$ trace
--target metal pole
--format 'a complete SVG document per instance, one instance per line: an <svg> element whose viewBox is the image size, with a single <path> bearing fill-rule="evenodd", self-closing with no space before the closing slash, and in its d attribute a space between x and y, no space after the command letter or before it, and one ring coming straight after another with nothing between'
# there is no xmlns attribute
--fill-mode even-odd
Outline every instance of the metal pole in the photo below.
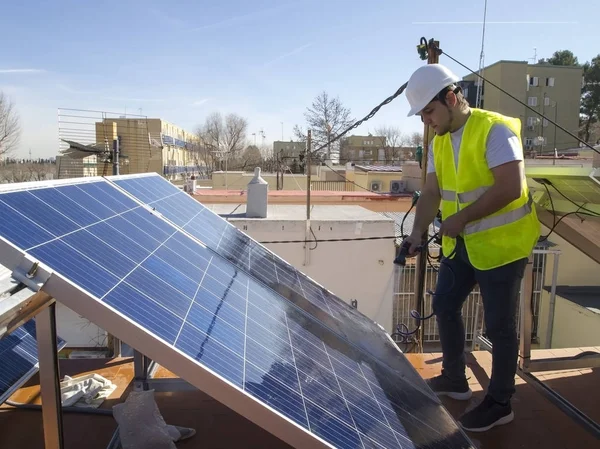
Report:
<svg viewBox="0 0 600 449"><path fill-rule="evenodd" d="M311 162L312 140L311 130L308 130L307 140L306 147L306 156L307 178L307 185L306 189L307 193L306 202L307 209L306 210L307 218L306 222L305 241L305 261L304 265L309 265L309 254L310 250L309 247L310 231L311 227L310 223L311 201Z"/></svg>
<svg viewBox="0 0 600 449"><path fill-rule="evenodd" d="M529 257L525 270L523 279L521 283L520 308L520 328L519 343L520 347L518 363L518 367L525 372L529 372L529 368L531 356L532 315L531 304L532 306L533 274L533 261L534 257L532 252Z"/></svg>
<svg viewBox="0 0 600 449"><path fill-rule="evenodd" d="M421 252L417 256L416 264L415 289L415 299L416 309L421 316L425 316L425 303L424 298L425 280L427 264L427 256ZM423 146L421 184L422 188L425 185L427 172L427 165L429 146L429 126L425 123L424 128ZM428 48L428 64L434 64L439 62L439 56L436 50L439 46L439 41L430 41ZM422 343L424 334L424 330L421 322L417 321L418 328L417 335L417 339ZM428 233L429 229L425 229L422 238L422 242L426 242L428 238ZM421 343L420 348L424 347ZM431 44L433 44L433 49Z"/></svg>
<svg viewBox="0 0 600 449"><path fill-rule="evenodd" d="M55 313L55 302L38 313L36 317L36 333L38 346L40 389L42 401L42 415L43 421L45 449L62 449L64 445L62 415L58 361Z"/></svg>
<svg viewBox="0 0 600 449"><path fill-rule="evenodd" d="M554 120L555 124L554 128L554 146L556 151L557 149L557 140L556 142L557 136L557 124L556 126L557 120L557 114L558 104L559 103L555 102L555 109Z"/></svg>
<svg viewBox="0 0 600 449"><path fill-rule="evenodd" d="M116 138L113 142L114 151L113 149L113 175L119 175L119 154L120 150L119 145L119 138L117 135L117 140Z"/></svg>
<svg viewBox="0 0 600 449"><path fill-rule="evenodd" d="M556 290L558 274L558 259L559 255L555 253L553 255L553 265L552 282L550 294L549 309L548 314L547 331L546 335L545 348L547 349L551 348L552 338L555 307Z"/></svg>

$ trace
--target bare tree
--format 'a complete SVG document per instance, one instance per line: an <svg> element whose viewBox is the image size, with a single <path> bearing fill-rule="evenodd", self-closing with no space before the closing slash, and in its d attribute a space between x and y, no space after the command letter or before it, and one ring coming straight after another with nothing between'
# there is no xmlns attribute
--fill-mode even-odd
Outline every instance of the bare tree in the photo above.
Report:
<svg viewBox="0 0 600 449"><path fill-rule="evenodd" d="M326 156L329 160L332 150L339 147L339 142L330 144L330 140L353 124L354 120L351 116L351 110L343 106L338 96L334 98L324 91L314 99L311 107L308 107L304 115L307 123L307 127L312 130L312 135L313 149L323 145L327 145ZM293 131L296 138L303 142L306 138L306 134L301 126L296 125Z"/></svg>
<svg viewBox="0 0 600 449"><path fill-rule="evenodd" d="M375 134L379 137L378 142L381 148L385 150L385 159L387 163L401 159L402 134L399 128L392 126L382 126L375 129Z"/></svg>
<svg viewBox="0 0 600 449"><path fill-rule="evenodd" d="M0 90L0 157L9 155L13 151L15 150L19 142L21 130L19 117L12 101L10 101Z"/></svg>
<svg viewBox="0 0 600 449"><path fill-rule="evenodd" d="M409 140L409 146L418 147L416 146L421 146L423 143L423 134L419 132L413 132L414 133L411 133L408 142Z"/></svg>
<svg viewBox="0 0 600 449"><path fill-rule="evenodd" d="M227 160L227 169L233 169L243 157L242 152L246 146L246 136L248 124L246 119L234 113L230 113L224 117L218 112L214 112L207 117L204 124L198 128L197 132L200 142L199 157L211 173L218 165L221 170L225 169L225 161Z"/></svg>

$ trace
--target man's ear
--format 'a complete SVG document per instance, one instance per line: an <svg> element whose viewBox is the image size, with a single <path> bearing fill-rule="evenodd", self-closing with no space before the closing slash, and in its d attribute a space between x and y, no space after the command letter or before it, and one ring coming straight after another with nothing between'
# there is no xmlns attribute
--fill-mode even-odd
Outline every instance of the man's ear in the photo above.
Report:
<svg viewBox="0 0 600 449"><path fill-rule="evenodd" d="M446 95L446 104L450 107L454 107L456 106L458 101L457 97L455 93L451 91L448 91Z"/></svg>

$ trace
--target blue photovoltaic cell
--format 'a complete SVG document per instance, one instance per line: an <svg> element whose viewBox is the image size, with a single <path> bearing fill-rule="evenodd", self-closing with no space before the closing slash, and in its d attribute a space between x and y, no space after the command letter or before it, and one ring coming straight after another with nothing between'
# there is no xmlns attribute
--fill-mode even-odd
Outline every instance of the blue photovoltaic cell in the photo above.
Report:
<svg viewBox="0 0 600 449"><path fill-rule="evenodd" d="M338 448L468 448L472 446L440 403L406 380L405 376L373 357L378 343L360 326L351 334L343 327L329 327L279 294L277 285L267 286L208 247L202 245L148 210L105 181L95 181L69 186L56 186L29 192L6 192L0 194L0 207L11 205L3 210L2 237L31 254L91 295L90 300L100 301L145 329L149 338L160 339L238 387L261 403L269 406L310 432ZM373 351L362 350L342 337L344 333L358 341L361 332L366 341L373 344ZM168 196L168 189L149 188L144 194L147 201ZM63 197L75 191L77 195L68 196L88 214L74 208L66 209ZM16 228L24 223L36 232L21 234ZM19 202L38 206L17 209ZM189 222L198 217L187 212ZM88 213L96 219L90 224ZM403 359L397 350L394 358ZM114 215L106 214L107 207Z"/></svg>
<svg viewBox="0 0 600 449"><path fill-rule="evenodd" d="M27 380L26 376L32 372L38 363L38 357L35 322L33 319L22 325L11 333L5 336L0 339L0 404L4 402L9 394L12 387L18 387ZM65 345L65 341L58 337L57 342L58 350L62 349Z"/></svg>
<svg viewBox="0 0 600 449"><path fill-rule="evenodd" d="M174 224L200 240L210 248L233 264L303 309L350 342L363 348L398 372L403 377L428 394L432 394L426 387L418 374L410 365L406 359L397 357L397 347L377 325L342 300L320 286L286 262L277 257L266 248L252 240L245 234L160 176L156 175L145 176L107 178L141 201L146 202Z"/></svg>

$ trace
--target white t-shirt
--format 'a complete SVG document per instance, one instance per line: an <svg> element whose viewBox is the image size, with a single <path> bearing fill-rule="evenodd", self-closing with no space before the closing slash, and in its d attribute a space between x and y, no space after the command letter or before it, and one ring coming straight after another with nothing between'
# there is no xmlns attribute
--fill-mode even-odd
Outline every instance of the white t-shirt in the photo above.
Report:
<svg viewBox="0 0 600 449"><path fill-rule="evenodd" d="M516 160L520 161L523 160L523 151L520 138L513 133L508 127L502 124L495 124L490 131L486 144L486 158L489 169ZM458 167L458 162L459 152L464 126L450 135L454 151L455 166ZM435 146L432 144L428 153L427 173L435 172L434 157Z"/></svg>

